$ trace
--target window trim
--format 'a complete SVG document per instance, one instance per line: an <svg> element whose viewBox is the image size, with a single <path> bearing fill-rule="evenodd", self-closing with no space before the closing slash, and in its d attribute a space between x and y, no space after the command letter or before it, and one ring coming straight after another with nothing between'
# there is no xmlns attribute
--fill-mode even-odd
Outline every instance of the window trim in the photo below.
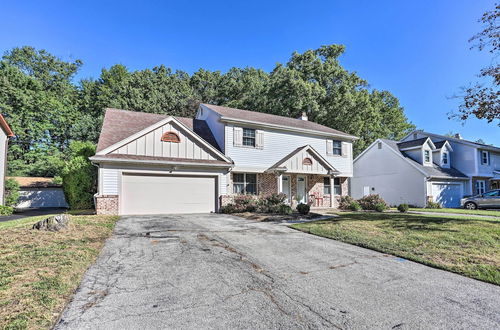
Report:
<svg viewBox="0 0 500 330"><path fill-rule="evenodd" d="M323 182L323 195L331 195L331 178L329 177L324 177Z"/></svg>
<svg viewBox="0 0 500 330"><path fill-rule="evenodd" d="M342 156L342 141L340 140L332 140L332 155L337 156ZM336 153L335 151L336 150L340 153ZM337 142L338 146L336 146L336 144Z"/></svg>
<svg viewBox="0 0 500 330"><path fill-rule="evenodd" d="M232 180L232 184L233 194L240 195L257 195L258 193L258 186L257 181L258 183L257 173L233 173ZM247 188L248 184L252 184L255 185L255 192L251 192L249 193L247 192ZM242 193L235 192L235 186L236 184L243 185ZM243 175L243 182L235 181L234 179L234 175ZM247 175L255 175L255 182L249 182L247 179Z"/></svg>
<svg viewBox="0 0 500 330"><path fill-rule="evenodd" d="M448 165L449 163L449 157L448 152L443 152L442 157L442 164L444 165Z"/></svg>
<svg viewBox="0 0 500 330"><path fill-rule="evenodd" d="M334 195L339 196L343 195L342 194L342 184L340 180L340 178L334 178L333 181L333 191ZM336 189L338 189L338 194L336 193ZM335 181L338 181L338 184L335 183Z"/></svg>
<svg viewBox="0 0 500 330"><path fill-rule="evenodd" d="M475 186L476 190L476 195L481 195L485 193L486 191L486 184L485 180L476 180ZM482 187L479 186L481 186L480 183L482 183ZM482 190L480 193L480 189Z"/></svg>
<svg viewBox="0 0 500 330"><path fill-rule="evenodd" d="M489 165L489 151L485 150L481 150L481 165ZM487 157L484 157L485 156Z"/></svg>
<svg viewBox="0 0 500 330"><path fill-rule="evenodd" d="M245 147L256 148L257 131L253 128L247 128L243 127L242 130L242 146ZM249 145L245 144L245 139L253 139L253 144ZM251 131L253 132L253 136L245 136L245 131Z"/></svg>
<svg viewBox="0 0 500 330"><path fill-rule="evenodd" d="M430 150L426 150L428 149L424 150L424 162L427 163L431 163L431 161Z"/></svg>

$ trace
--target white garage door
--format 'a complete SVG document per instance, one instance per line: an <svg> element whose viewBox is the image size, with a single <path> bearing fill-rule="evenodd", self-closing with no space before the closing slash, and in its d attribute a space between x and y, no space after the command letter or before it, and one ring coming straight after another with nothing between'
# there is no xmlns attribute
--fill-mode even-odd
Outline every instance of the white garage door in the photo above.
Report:
<svg viewBox="0 0 500 330"><path fill-rule="evenodd" d="M444 207L460 207L461 191L461 184L437 183L432 183L432 194L434 201L440 203Z"/></svg>
<svg viewBox="0 0 500 330"><path fill-rule="evenodd" d="M157 214L180 213L200 213L215 212L216 198L216 177L184 176L170 176L150 175L124 174L122 181L121 214Z"/></svg>

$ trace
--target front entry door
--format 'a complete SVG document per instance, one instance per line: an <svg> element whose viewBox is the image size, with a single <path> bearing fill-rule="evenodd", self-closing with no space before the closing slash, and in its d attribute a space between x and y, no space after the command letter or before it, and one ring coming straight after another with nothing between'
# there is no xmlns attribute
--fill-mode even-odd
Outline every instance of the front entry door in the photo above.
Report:
<svg viewBox="0 0 500 330"><path fill-rule="evenodd" d="M304 176L298 176L297 179L297 202L307 204L306 184L306 177Z"/></svg>
<svg viewBox="0 0 500 330"><path fill-rule="evenodd" d="M291 183L290 176L284 176L286 175L282 176L282 193L286 195L287 196L286 203L290 204L291 202Z"/></svg>

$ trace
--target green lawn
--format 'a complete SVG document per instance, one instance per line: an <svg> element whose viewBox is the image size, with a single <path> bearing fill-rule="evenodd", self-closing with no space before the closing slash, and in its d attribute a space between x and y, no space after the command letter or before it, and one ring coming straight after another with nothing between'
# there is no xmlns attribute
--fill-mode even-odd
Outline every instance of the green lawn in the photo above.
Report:
<svg viewBox="0 0 500 330"><path fill-rule="evenodd" d="M110 216L72 216L70 224L68 229L60 232L50 232L31 230L32 224L48 216L41 216L0 223L0 329L30 329L51 328L71 295L78 286L85 271L96 259L105 241L111 234L118 217Z"/></svg>
<svg viewBox="0 0 500 330"><path fill-rule="evenodd" d="M437 209L415 208L410 208L410 211L429 212L448 213L476 215L487 215L491 216L500 217L500 210L473 210L461 209L447 208Z"/></svg>
<svg viewBox="0 0 500 330"><path fill-rule="evenodd" d="M352 212L350 213L339 213L339 217L313 222L292 225L293 228L309 233L334 239L416 261L424 264L458 273L473 278L500 285L500 222L470 217L427 215L395 213Z"/></svg>

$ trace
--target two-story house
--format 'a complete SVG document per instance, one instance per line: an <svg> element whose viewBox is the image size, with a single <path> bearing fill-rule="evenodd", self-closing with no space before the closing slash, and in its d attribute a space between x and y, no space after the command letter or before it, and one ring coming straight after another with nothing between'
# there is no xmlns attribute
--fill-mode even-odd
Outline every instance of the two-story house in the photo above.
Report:
<svg viewBox="0 0 500 330"><path fill-rule="evenodd" d="M429 201L437 202L446 207L460 207L460 199L467 195L471 195L483 193L489 189L498 187L500 182L500 148L464 140L459 137L449 137L417 130L409 134L400 141L396 141L380 139L376 141L360 154L354 161L354 175L351 186L353 198L358 198L370 194L378 194L392 205L406 203L422 207Z"/></svg>
<svg viewBox="0 0 500 330"><path fill-rule="evenodd" d="M339 196L348 194L348 179L353 175L352 156L352 143L356 137L310 121L305 114L297 119L238 109L201 104L194 119L113 109L107 109L96 153L91 159L99 168L96 208L99 214L144 214L216 212L220 206L229 203L236 195L245 194L255 195L277 193L287 194L287 202L293 206L300 202L308 203L313 207L334 207Z"/></svg>

